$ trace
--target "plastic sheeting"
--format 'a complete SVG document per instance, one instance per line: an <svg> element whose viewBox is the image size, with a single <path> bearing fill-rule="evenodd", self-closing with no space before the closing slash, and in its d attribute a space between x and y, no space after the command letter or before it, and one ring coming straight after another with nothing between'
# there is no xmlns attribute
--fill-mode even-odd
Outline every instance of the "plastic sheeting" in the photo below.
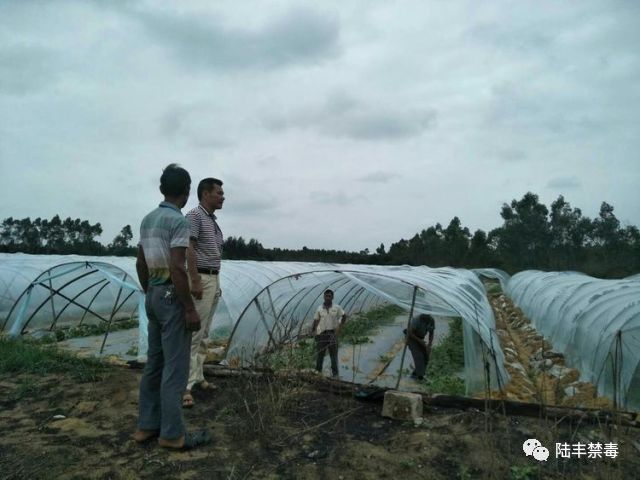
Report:
<svg viewBox="0 0 640 480"><path fill-rule="evenodd" d="M322 301L322 294L327 287L335 291L334 301L342 306L349 313L366 310L381 303L392 303L410 311L415 291L414 314L427 313L445 317L459 317L463 318L466 386L469 393L484 389L487 373L491 388L501 388L509 379L504 367L504 360L495 331L495 320L481 283L472 271L449 268L434 269L426 267L311 264L296 264L291 274L264 286L254 297L246 299L244 311L239 315L228 346L227 360L234 365L255 364L264 352L279 344L288 342L309 331L315 310ZM266 278L271 268L284 268L285 264L278 262L254 262L252 268L257 278ZM220 281L225 290L225 277ZM225 270L230 262L225 262Z"/></svg>
<svg viewBox="0 0 640 480"><path fill-rule="evenodd" d="M15 336L27 330L52 329L56 326L76 326L85 323L110 322L114 319L138 315L143 332L139 336L139 350L147 352L146 317L144 309L144 296L131 271L136 259L121 257L38 256L16 254L1 256L0 277L3 281L4 294L0 319L0 330L4 330ZM110 260L127 268L129 272L115 265L103 260Z"/></svg>
<svg viewBox="0 0 640 480"><path fill-rule="evenodd" d="M414 314L430 313L440 317L459 317L463 319L466 385L469 393L484 389L487 377L492 388L499 388L508 381L503 356L495 331L495 321L481 282L473 272L461 269L396 266L345 265L294 262L224 261L220 281L223 292L215 315L212 332L222 328L233 329L228 348L228 361L243 364L254 364L260 361L260 355L273 346L293 340L308 332L315 310L322 300L322 294L327 287L335 290L335 300L349 313L364 311L384 303L396 304L408 311L414 303ZM6 329L19 334L25 327L50 326L52 321L80 321L88 315L86 307L104 319L113 314L114 307L120 311L137 308L139 317L139 359L146 355L147 323L141 292L135 276L135 259L131 257L38 256L13 254L0 256L0 280L4 281L4 302L0 319ZM117 295L128 296L127 305L118 306ZM64 296L51 295L52 290L64 289ZM402 329L396 328L397 342L402 340ZM92 297L99 288L103 294ZM66 316L59 315L63 309Z"/></svg>
<svg viewBox="0 0 640 480"><path fill-rule="evenodd" d="M640 373L638 369L640 358L640 279L639 275L619 280L602 280L575 272L555 272L525 271L514 275L508 282L506 292L531 320L539 332L550 340L556 350L564 353L566 363L581 372L581 379L596 384L599 393L613 399L619 405L640 409Z"/></svg>

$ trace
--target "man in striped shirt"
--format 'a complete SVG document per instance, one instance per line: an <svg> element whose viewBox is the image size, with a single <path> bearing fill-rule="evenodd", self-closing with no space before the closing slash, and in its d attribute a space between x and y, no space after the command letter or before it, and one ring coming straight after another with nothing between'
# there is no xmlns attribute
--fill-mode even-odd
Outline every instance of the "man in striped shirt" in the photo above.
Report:
<svg viewBox="0 0 640 480"><path fill-rule="evenodd" d="M223 182L214 178L205 178L199 183L197 192L199 201L199 205L185 214L190 226L189 247L187 253L187 265L189 274L191 293L194 298L195 307L201 319L201 327L192 334L189 378L186 390L183 396L183 407L192 407L194 403L191 391L194 385L198 384L202 389L209 390L216 388L204 379L203 366L207 351L207 343L211 322L221 293L219 278L223 240L223 235L217 223L214 212L222 208L224 201L224 192L222 188Z"/></svg>

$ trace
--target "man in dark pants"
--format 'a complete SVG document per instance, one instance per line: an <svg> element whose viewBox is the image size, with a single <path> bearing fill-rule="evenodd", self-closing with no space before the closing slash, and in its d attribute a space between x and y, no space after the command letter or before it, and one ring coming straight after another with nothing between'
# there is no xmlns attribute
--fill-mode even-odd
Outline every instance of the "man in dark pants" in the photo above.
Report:
<svg viewBox="0 0 640 480"><path fill-rule="evenodd" d="M187 449L208 443L212 440L206 429L186 434L182 414L182 396L188 380L191 332L200 329L200 320L191 297L185 268L186 252L189 242L189 224L180 211L189 197L191 179L187 171L172 163L164 169L160 181L160 190L165 199L160 205L143 219L140 230L140 240L136 265L139 281L146 295L145 306L148 318L148 346L147 363L140 382L139 412L138 427L132 438L140 444L158 437L159 446L176 449Z"/></svg>
<svg viewBox="0 0 640 480"><path fill-rule="evenodd" d="M423 381L429 359L434 336L435 323L433 317L427 314L420 314L411 320L409 335L407 335L407 344L414 360L415 368L411 375L412 378ZM428 333L428 342L423 341Z"/></svg>
<svg viewBox="0 0 640 480"><path fill-rule="evenodd" d="M324 293L324 303L319 306L314 316L312 331L315 336L317 357L316 360L316 371L322 372L324 358L328 349L330 355L332 374L333 377L338 377L338 347L337 336L341 327L345 323L347 316L342 308L337 304L333 304L334 292L328 288Z"/></svg>

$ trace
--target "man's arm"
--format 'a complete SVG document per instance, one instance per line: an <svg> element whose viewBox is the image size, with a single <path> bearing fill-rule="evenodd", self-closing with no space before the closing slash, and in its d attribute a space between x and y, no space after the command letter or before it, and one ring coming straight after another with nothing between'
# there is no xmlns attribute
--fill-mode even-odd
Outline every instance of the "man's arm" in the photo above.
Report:
<svg viewBox="0 0 640 480"><path fill-rule="evenodd" d="M142 246L140 245L138 248L136 264L136 269L138 277L139 282L145 294L147 293L148 287L149 274L147 265L146 260Z"/></svg>
<svg viewBox="0 0 640 480"><path fill-rule="evenodd" d="M186 324L186 329L192 331L197 331L200 327L200 319L197 313L192 299L190 293L187 275L185 267L186 248L181 247L170 248L170 267L171 279L174 286L176 295L185 308Z"/></svg>
<svg viewBox="0 0 640 480"><path fill-rule="evenodd" d="M315 335L316 330L318 326L320 319L320 314L319 310L316 310L316 313L315 313L311 331L311 333Z"/></svg>
<svg viewBox="0 0 640 480"><path fill-rule="evenodd" d="M419 337L415 332L414 334L415 330L411 327L409 331L409 336L414 340L419 343L422 347L426 349L428 348L423 338Z"/></svg>
<svg viewBox="0 0 640 480"><path fill-rule="evenodd" d="M431 349L434 337L434 331L433 329L428 331L428 339L427 348L430 352Z"/></svg>
<svg viewBox="0 0 640 480"><path fill-rule="evenodd" d="M191 294L197 299L202 299L203 292L203 288L200 276L197 271L196 258L195 249L197 245L197 240L191 238L189 244L187 251L187 267L191 285Z"/></svg>

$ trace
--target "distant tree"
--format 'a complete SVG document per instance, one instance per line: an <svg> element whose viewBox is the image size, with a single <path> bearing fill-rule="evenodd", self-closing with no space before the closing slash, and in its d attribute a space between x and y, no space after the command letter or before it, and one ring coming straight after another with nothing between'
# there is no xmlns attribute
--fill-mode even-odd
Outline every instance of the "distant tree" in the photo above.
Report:
<svg viewBox="0 0 640 480"><path fill-rule="evenodd" d="M107 247L108 254L117 255L135 255L135 248L130 245L133 235L132 229L130 225L126 225Z"/></svg>
<svg viewBox="0 0 640 480"><path fill-rule="evenodd" d="M457 267L463 266L465 260L469 249L469 243L471 235L467 227L462 227L460 220L457 216L455 216L443 233L443 249L446 253L445 259L447 265Z"/></svg>
<svg viewBox="0 0 640 480"><path fill-rule="evenodd" d="M466 266L473 268L486 267L502 267L502 265L495 256L494 250L490 247L487 234L483 230L479 229L474 232L474 233L470 241L470 245L467 255Z"/></svg>
<svg viewBox="0 0 640 480"><path fill-rule="evenodd" d="M550 249L550 269L576 269L584 257L584 248L589 241L592 228L590 219L583 217L580 209L576 208L572 209L570 205L561 194L551 205L549 220L551 240Z"/></svg>
<svg viewBox="0 0 640 480"><path fill-rule="evenodd" d="M618 247L622 239L622 233L620 229L620 223L613 212L614 212L614 207L606 202L602 202L599 213L599 217L593 221L593 234L594 242L596 245L614 248Z"/></svg>
<svg viewBox="0 0 640 480"><path fill-rule="evenodd" d="M504 203L500 214L504 220L503 226L491 232L497 240L497 253L503 257L512 270L518 270L534 268L547 268L548 262L548 249L551 238L550 226L547 218L548 210L546 206L540 203L537 195L527 192L521 200L513 200L510 205Z"/></svg>

